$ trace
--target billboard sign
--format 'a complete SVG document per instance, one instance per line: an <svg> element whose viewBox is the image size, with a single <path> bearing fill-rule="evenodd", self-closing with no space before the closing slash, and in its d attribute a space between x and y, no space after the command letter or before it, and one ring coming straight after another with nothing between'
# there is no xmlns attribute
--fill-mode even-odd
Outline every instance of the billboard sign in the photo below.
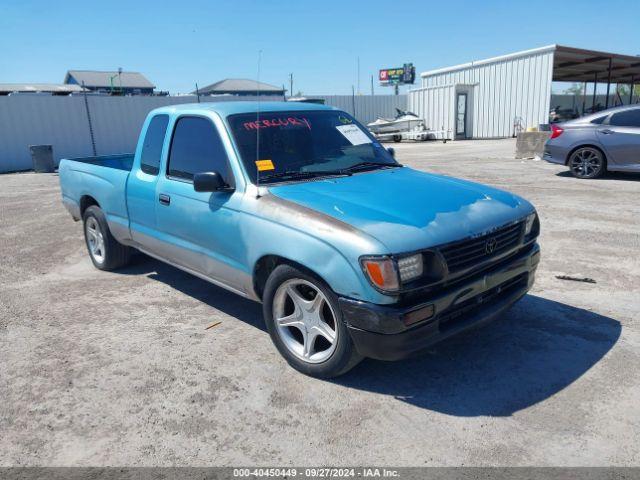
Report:
<svg viewBox="0 0 640 480"><path fill-rule="evenodd" d="M411 84L415 83L415 68L412 63L406 63L403 67L383 69L379 70L379 80L381 85L388 85Z"/></svg>

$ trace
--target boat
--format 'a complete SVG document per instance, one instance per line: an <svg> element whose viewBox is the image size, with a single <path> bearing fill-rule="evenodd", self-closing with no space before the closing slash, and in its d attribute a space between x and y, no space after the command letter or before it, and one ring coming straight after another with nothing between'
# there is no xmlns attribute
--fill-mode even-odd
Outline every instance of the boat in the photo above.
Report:
<svg viewBox="0 0 640 480"><path fill-rule="evenodd" d="M422 129L424 128L424 121L414 113L396 108L397 114L395 118L389 119L379 117L373 122L367 124L367 126L371 132L377 135L382 134L398 133L412 130L417 128Z"/></svg>

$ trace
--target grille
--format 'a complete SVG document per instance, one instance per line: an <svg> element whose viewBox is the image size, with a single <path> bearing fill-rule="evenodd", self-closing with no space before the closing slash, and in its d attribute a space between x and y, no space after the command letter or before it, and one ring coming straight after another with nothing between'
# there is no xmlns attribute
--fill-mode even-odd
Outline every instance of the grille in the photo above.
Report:
<svg viewBox="0 0 640 480"><path fill-rule="evenodd" d="M528 273L523 273L487 291L460 304L446 310L439 316L440 324L440 330L444 331L455 326L455 320L476 309L490 305L499 301L527 284L528 280Z"/></svg>
<svg viewBox="0 0 640 480"><path fill-rule="evenodd" d="M448 245L439 249L446 261L450 273L455 273L481 263L508 251L517 246L520 240L523 225L522 221L499 229L483 236L465 240Z"/></svg>

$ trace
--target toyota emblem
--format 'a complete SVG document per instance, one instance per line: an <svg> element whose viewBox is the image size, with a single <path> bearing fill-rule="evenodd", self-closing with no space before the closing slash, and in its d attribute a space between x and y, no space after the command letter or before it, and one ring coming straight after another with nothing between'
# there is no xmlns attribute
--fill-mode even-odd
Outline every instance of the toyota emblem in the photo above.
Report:
<svg viewBox="0 0 640 480"><path fill-rule="evenodd" d="M495 250L497 245L497 241L495 237L491 237L486 241L485 246L485 250L486 254L492 254Z"/></svg>

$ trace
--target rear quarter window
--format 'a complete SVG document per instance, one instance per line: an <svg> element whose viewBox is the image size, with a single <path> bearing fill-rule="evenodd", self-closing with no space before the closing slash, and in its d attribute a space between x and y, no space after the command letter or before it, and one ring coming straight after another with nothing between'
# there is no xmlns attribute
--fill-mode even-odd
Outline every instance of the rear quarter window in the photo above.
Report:
<svg viewBox="0 0 640 480"><path fill-rule="evenodd" d="M149 124L146 132L141 154L141 170L145 173L156 176L159 172L159 168L164 140L169 119L168 115L161 114L153 117Z"/></svg>

